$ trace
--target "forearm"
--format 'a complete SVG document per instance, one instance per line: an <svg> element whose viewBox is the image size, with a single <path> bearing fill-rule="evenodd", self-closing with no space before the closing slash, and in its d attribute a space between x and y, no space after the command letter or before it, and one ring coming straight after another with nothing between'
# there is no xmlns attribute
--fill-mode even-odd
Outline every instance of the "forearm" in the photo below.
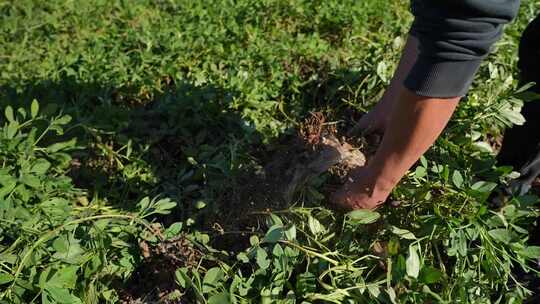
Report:
<svg viewBox="0 0 540 304"><path fill-rule="evenodd" d="M392 104L392 110L386 124L383 140L376 154L368 166L370 187L374 192L387 193L395 186L406 172L433 143L443 130L455 109L460 98L468 89L481 60L486 57L493 43L499 39L503 26L515 16L519 4L519 0L473 0L465 2L413 0L413 10L415 17L410 36L391 84L381 100L383 104ZM372 193L376 196L385 196Z"/></svg>
<svg viewBox="0 0 540 304"><path fill-rule="evenodd" d="M393 108L389 125L377 152L368 165L374 184L375 191L390 191L429 147L433 144L448 122L458 103L460 97L442 99L419 96L403 88Z"/></svg>
<svg viewBox="0 0 540 304"><path fill-rule="evenodd" d="M388 88L377 105L368 113L362 117L353 130L364 130L364 132L383 131L384 135L381 145L367 166L352 173L346 183L332 198L334 203L347 209L368 208L375 208L386 200L392 189L427 149L432 145L443 130L455 109L459 100L467 91L480 64L481 60L487 56L492 45L501 35L503 26L513 18L517 12L519 0L496 0L444 1L412 0L415 19L399 65Z"/></svg>

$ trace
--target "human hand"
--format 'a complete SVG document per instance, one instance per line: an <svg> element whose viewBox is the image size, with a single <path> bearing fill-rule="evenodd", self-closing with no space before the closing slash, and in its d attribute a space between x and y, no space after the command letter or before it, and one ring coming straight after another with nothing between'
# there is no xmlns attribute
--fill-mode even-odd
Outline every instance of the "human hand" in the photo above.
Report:
<svg viewBox="0 0 540 304"><path fill-rule="evenodd" d="M384 133L391 113L392 103L391 99L385 99L383 98L376 104L374 108L362 116L352 129L348 133L349 136L360 135L368 135L374 133Z"/></svg>
<svg viewBox="0 0 540 304"><path fill-rule="evenodd" d="M362 167L350 173L345 184L331 196L331 202L337 207L348 211L358 209L375 209L384 203L390 194L393 187L385 187L382 183L377 181L374 174L371 173L369 167Z"/></svg>

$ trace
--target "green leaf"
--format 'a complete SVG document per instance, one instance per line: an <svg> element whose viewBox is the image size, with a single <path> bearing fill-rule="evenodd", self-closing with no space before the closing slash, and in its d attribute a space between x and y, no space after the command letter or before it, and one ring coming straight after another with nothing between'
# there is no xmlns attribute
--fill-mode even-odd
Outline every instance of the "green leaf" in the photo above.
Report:
<svg viewBox="0 0 540 304"><path fill-rule="evenodd" d="M427 284L431 284L439 282L442 277L443 277L443 273L438 269L431 266L427 266L429 267L423 267L420 273L419 277L419 281L420 281Z"/></svg>
<svg viewBox="0 0 540 304"><path fill-rule="evenodd" d="M524 102L540 101L540 94L536 93L532 91L526 91L516 95L516 97Z"/></svg>
<svg viewBox="0 0 540 304"><path fill-rule="evenodd" d="M252 235L249 240L251 245L251 246L255 246L259 244L260 242L260 241L257 235Z"/></svg>
<svg viewBox="0 0 540 304"><path fill-rule="evenodd" d="M395 238L391 238L388 242L388 254L391 255L397 255L399 252L400 245L399 240L398 240ZM412 235L413 237L415 236L413 235Z"/></svg>
<svg viewBox="0 0 540 304"><path fill-rule="evenodd" d="M275 225L271 227L270 227L268 231L262 241L262 243L275 243L284 238L284 230L283 226L279 225Z"/></svg>
<svg viewBox="0 0 540 304"><path fill-rule="evenodd" d="M497 185L496 183L484 181L478 181L471 186L471 190L472 189L476 191L486 193L492 191Z"/></svg>
<svg viewBox="0 0 540 304"><path fill-rule="evenodd" d="M459 171L455 170L452 176L452 181L457 188L461 188L463 184L464 180L463 177Z"/></svg>
<svg viewBox="0 0 540 304"><path fill-rule="evenodd" d="M141 211L147 209L149 207L150 201L149 197L145 197L141 199L138 204L139 208Z"/></svg>
<svg viewBox="0 0 540 304"><path fill-rule="evenodd" d="M53 287L61 288L66 289L71 289L75 288L75 286L77 279L77 272L80 267L72 265L74 266L68 266L57 270L54 274L45 284L46 288Z"/></svg>
<svg viewBox="0 0 540 304"><path fill-rule="evenodd" d="M393 233L401 238L411 240L415 240L416 238L414 234L408 230L397 228L399 227L392 226L391 230L392 232Z"/></svg>
<svg viewBox="0 0 540 304"><path fill-rule="evenodd" d="M279 244L276 244L273 249L272 251L272 255L276 257L279 257L283 255L284 253L284 252L282 248Z"/></svg>
<svg viewBox="0 0 540 304"><path fill-rule="evenodd" d="M33 118L37 117L39 110L39 104L37 100L35 99L34 99L31 104L31 117Z"/></svg>
<svg viewBox="0 0 540 304"><path fill-rule="evenodd" d="M420 270L420 259L417 252L417 247L416 245L413 245L409 246L409 255L406 261L406 269L407 275L414 278L418 278L418 277Z"/></svg>
<svg viewBox="0 0 540 304"><path fill-rule="evenodd" d="M505 118L513 124L516 125L522 125L525 123L525 119L523 115L520 113L520 109L504 108L503 107L500 112Z"/></svg>
<svg viewBox="0 0 540 304"><path fill-rule="evenodd" d="M170 209L173 209L177 204L171 200L167 198L165 199L161 199L154 204L153 207L156 210L153 212L160 214L168 214L170 213Z"/></svg>
<svg viewBox="0 0 540 304"><path fill-rule="evenodd" d="M75 147L76 143L76 139L74 138L68 141L56 143L51 145L46 148L47 152L51 153L55 153L62 150Z"/></svg>
<svg viewBox="0 0 540 304"><path fill-rule="evenodd" d="M492 154L494 153L493 149L489 143L481 141L477 142L476 141L473 145L480 151L482 152L486 152Z"/></svg>
<svg viewBox="0 0 540 304"><path fill-rule="evenodd" d="M175 272L175 277L177 284L184 289L190 286L187 285L192 281L189 278L188 273L188 269L185 267L184 267L177 269Z"/></svg>
<svg viewBox="0 0 540 304"><path fill-rule="evenodd" d="M204 245L209 243L210 239L210 236L207 234L196 231L195 234L195 240L199 242Z"/></svg>
<svg viewBox="0 0 540 304"><path fill-rule="evenodd" d="M211 296L208 300L208 304L230 304L230 297L229 293L225 292L222 292Z"/></svg>
<svg viewBox="0 0 540 304"><path fill-rule="evenodd" d="M17 180L16 178L12 176L7 172L6 173L0 172L0 185L6 186L17 182Z"/></svg>
<svg viewBox="0 0 540 304"><path fill-rule="evenodd" d="M13 108L12 107L8 105L5 109L4 113L6 118L8 121L9 122L13 122L15 121L14 116Z"/></svg>
<svg viewBox="0 0 540 304"><path fill-rule="evenodd" d="M276 215L271 213L269 217L267 217L267 222L268 226L272 226L277 225L284 226L284 224L282 220Z"/></svg>
<svg viewBox="0 0 540 304"><path fill-rule="evenodd" d="M310 272L300 274L297 278L296 283L296 288L297 292L300 292L300 294L305 294L315 292L317 288L317 277L313 274Z"/></svg>
<svg viewBox="0 0 540 304"><path fill-rule="evenodd" d="M439 164L434 164L431 169L431 171L435 173L439 173L439 174L443 172L444 168L444 166Z"/></svg>
<svg viewBox="0 0 540 304"><path fill-rule="evenodd" d="M387 292L388 295L390 299L393 304L397 304L396 300L397 296L393 288L392 287L388 287Z"/></svg>
<svg viewBox="0 0 540 304"><path fill-rule="evenodd" d="M241 252L237 254L237 260L241 261L243 263L247 263L249 262L249 258L245 252Z"/></svg>
<svg viewBox="0 0 540 304"><path fill-rule="evenodd" d="M0 285L2 285L10 282L13 281L14 278L13 275L12 275L8 273L0 273Z"/></svg>
<svg viewBox="0 0 540 304"><path fill-rule="evenodd" d="M324 227L317 219L310 215L308 218L308 225L310 230L312 234L316 235L325 233L326 231L326 229Z"/></svg>
<svg viewBox="0 0 540 304"><path fill-rule="evenodd" d="M292 241L296 239L296 227L294 224L290 224L287 229L284 230L284 236L285 236L287 240Z"/></svg>
<svg viewBox="0 0 540 304"><path fill-rule="evenodd" d="M261 269L266 269L270 266L270 262L267 258L268 254L266 252L263 248L258 247L256 253L256 261L257 263Z"/></svg>
<svg viewBox="0 0 540 304"><path fill-rule="evenodd" d="M203 279L203 291L204 293L208 293L218 287L219 283L223 280L225 274L224 273L222 269L218 267L214 267L214 268L209 269L206 273Z"/></svg>
<svg viewBox="0 0 540 304"><path fill-rule="evenodd" d="M58 237L53 241L52 246L57 252L64 253L68 251L69 245L67 239L63 234L62 236Z"/></svg>
<svg viewBox="0 0 540 304"><path fill-rule="evenodd" d="M386 62L382 61L380 61L377 66L376 71L377 75L380 77L383 82L386 82L387 80L387 66Z"/></svg>
<svg viewBox="0 0 540 304"><path fill-rule="evenodd" d="M40 188L41 185L40 180L37 176L30 174L22 174L19 180L24 184L32 188L36 189Z"/></svg>
<svg viewBox="0 0 540 304"><path fill-rule="evenodd" d="M39 175L43 175L44 174L48 171L51 166L50 162L44 159L38 159L34 164L31 169L30 172L35 173Z"/></svg>
<svg viewBox="0 0 540 304"><path fill-rule="evenodd" d="M68 238L64 237L60 237L56 239L53 243L53 248L58 251L52 255L55 258L71 264L75 264L79 263L82 258L82 254L86 251L80 246L80 241L76 239L70 235Z"/></svg>
<svg viewBox="0 0 540 304"><path fill-rule="evenodd" d="M423 156L421 156L420 159L421 165L425 168L429 167L428 166L428 164L427 159Z"/></svg>
<svg viewBox="0 0 540 304"><path fill-rule="evenodd" d="M57 136L58 135L63 135L64 133L64 131L61 125L50 125L49 128L50 130L55 132Z"/></svg>
<svg viewBox="0 0 540 304"><path fill-rule="evenodd" d="M467 255L467 238L463 229L459 229L461 230L451 232L450 235L450 247L448 250L448 255L451 256L462 256L462 257Z"/></svg>
<svg viewBox="0 0 540 304"><path fill-rule="evenodd" d="M505 229L499 228L501 229L493 229L487 232L492 237L497 241L505 244L509 244L512 241L513 237L512 233L509 231Z"/></svg>
<svg viewBox="0 0 540 304"><path fill-rule="evenodd" d="M24 108L18 108L17 111L21 116L24 119L26 119L26 116L27 114Z"/></svg>
<svg viewBox="0 0 540 304"><path fill-rule="evenodd" d="M528 92L530 88L531 88L536 85L534 82L529 82L517 89L514 93L515 94L519 94L524 92Z"/></svg>
<svg viewBox="0 0 540 304"><path fill-rule="evenodd" d="M45 289L46 284L47 282L50 278L50 274L53 269L50 266L41 271L40 275L39 273L38 285L40 288L41 289Z"/></svg>
<svg viewBox="0 0 540 304"><path fill-rule="evenodd" d="M72 206L71 202L66 199L57 197L53 197L45 201L40 204L41 209L49 216L62 218L66 218L69 216L69 212L72 210Z"/></svg>
<svg viewBox="0 0 540 304"><path fill-rule="evenodd" d="M519 255L532 259L540 259L540 246L527 246L518 252Z"/></svg>
<svg viewBox="0 0 540 304"><path fill-rule="evenodd" d="M396 261L392 268L393 272L393 277L397 280L401 280L405 277L406 273L406 261L405 257L401 254L400 253L397 257Z"/></svg>
<svg viewBox="0 0 540 304"><path fill-rule="evenodd" d="M176 222L171 225L164 231L164 235L166 239L169 239L174 237L178 235L182 229L183 225L183 223L181 222Z"/></svg>
<svg viewBox="0 0 540 304"><path fill-rule="evenodd" d="M16 181L12 181L11 183L3 185L4 186L0 187L0 199L4 199L4 197L13 191L17 185Z"/></svg>
<svg viewBox="0 0 540 304"><path fill-rule="evenodd" d="M421 178L427 175L427 171L426 171L425 167L419 166L417 168L416 166L415 172L415 174L414 172L416 178Z"/></svg>
<svg viewBox="0 0 540 304"><path fill-rule="evenodd" d="M54 303L65 304L74 304L81 303L80 299L74 296L66 289L58 287L51 286L47 286L45 290L50 296L54 301Z"/></svg>
<svg viewBox="0 0 540 304"><path fill-rule="evenodd" d="M370 285L367 286L367 288L369 292L373 298L378 298L380 294L380 290L378 286L370 284Z"/></svg>
<svg viewBox="0 0 540 304"><path fill-rule="evenodd" d="M12 139L16 136L19 129L19 125L18 122L14 121L13 121L8 124L7 129L6 136L8 139Z"/></svg>
<svg viewBox="0 0 540 304"><path fill-rule="evenodd" d="M200 200L195 203L195 208L198 209L202 209L206 207L206 203L204 201Z"/></svg>
<svg viewBox="0 0 540 304"><path fill-rule="evenodd" d="M69 123L72 119L70 115L64 115L54 121L55 124L60 125L64 125Z"/></svg>
<svg viewBox="0 0 540 304"><path fill-rule="evenodd" d="M347 214L348 217L354 222L360 224L368 224L376 222L381 216L378 212L373 211L365 209L358 209L360 210L355 210L348 213Z"/></svg>

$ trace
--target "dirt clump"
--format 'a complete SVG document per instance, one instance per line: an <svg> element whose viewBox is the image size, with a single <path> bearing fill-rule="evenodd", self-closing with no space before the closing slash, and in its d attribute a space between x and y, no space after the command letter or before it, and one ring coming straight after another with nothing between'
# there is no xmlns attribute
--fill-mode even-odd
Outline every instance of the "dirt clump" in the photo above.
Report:
<svg viewBox="0 0 540 304"><path fill-rule="evenodd" d="M131 277L129 282L123 286L127 286L127 288L119 290L121 303L131 304L140 303L178 303L178 301L170 299L170 295L178 289L175 279L175 271L180 267L192 267L197 266L204 257L204 253L197 249L192 242L187 239L184 234L173 238L159 241L158 245L150 245L146 241L142 241L138 244L144 258Z"/></svg>
<svg viewBox="0 0 540 304"><path fill-rule="evenodd" d="M324 173L337 166L334 171L341 177L346 176L350 170L364 166L366 162L366 157L359 149L355 149L343 136L340 139L334 124L327 124L321 112L313 114L302 126L300 130L300 136L304 143L304 155L299 155L299 158L293 158L290 168L286 173L287 177L282 196L285 201L290 201L294 199L294 195L308 180Z"/></svg>
<svg viewBox="0 0 540 304"><path fill-rule="evenodd" d="M366 157L362 152L368 144L362 139L349 138L338 131L334 122L327 122L325 116L319 112L311 114L301 125L296 134L286 137L272 145L269 155L262 160L266 165L259 166L240 175L233 190L224 199L223 206L229 204L230 208L222 209L215 220L219 225L222 238L218 237L216 242L220 247L229 249L236 244L242 243L242 238L247 243L250 234L261 230L261 216L274 211L287 209L298 200L299 195L312 180L328 173L325 189L320 189L323 194L327 195L336 187L343 182L348 173L352 170L365 165ZM226 233L233 231L232 235Z"/></svg>

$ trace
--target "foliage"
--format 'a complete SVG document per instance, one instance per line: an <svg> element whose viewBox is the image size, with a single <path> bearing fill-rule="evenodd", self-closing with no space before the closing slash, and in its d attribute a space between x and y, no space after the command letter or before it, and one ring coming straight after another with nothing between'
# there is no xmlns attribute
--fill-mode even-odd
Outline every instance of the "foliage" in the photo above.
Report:
<svg viewBox="0 0 540 304"><path fill-rule="evenodd" d="M199 303L522 303L531 293L524 279L526 273L535 275L540 248L530 243L529 229L536 225L538 198L533 195L511 198L498 209L489 205L488 195L517 176L511 168L499 167L494 163L495 141L507 126L524 123L518 110L529 100L516 80L516 53L519 34L540 6L537 1L523 1L519 19L507 29L505 37L481 67L473 87L439 141L409 173L392 195L402 203L398 209L388 206L376 212L358 211L343 215L328 209L322 192L328 176L309 182L299 200L280 210L241 210L258 224L247 227L219 226L232 209L250 205L236 195L244 185L246 176L255 176L310 111L322 111L341 128L352 112L368 110L380 96L392 74L411 21L407 1L284 1L280 0L196 1L177 0L87 1L18 1L0 1L0 163L0 303L111 303L120 301L140 272L152 266L152 257L169 282L168 300ZM170 253L165 248L173 243L181 249ZM153 288L140 289L151 297ZM160 285L151 278L145 284ZM234 242L223 241L230 234Z"/></svg>
<svg viewBox="0 0 540 304"><path fill-rule="evenodd" d="M0 161L2 165L0 172L0 186L1 216L0 225L1 237L0 253L2 264L0 283L5 287L0 298L10 303L27 303L38 298L44 303L95 303L100 299L112 301L116 298L108 285L113 279L126 279L133 271L139 259L136 237L142 237L145 228L152 229L144 218L156 213L166 214L177 205L168 199L154 200L143 198L135 212L121 212L110 207L97 200L90 201L82 190L75 188L71 179L67 174L72 159L69 153L77 148L75 139L62 138L71 119L70 115L57 115L50 118L40 114L39 103L34 100L29 111L19 107L16 112L10 105L5 108L6 123L0 130Z"/></svg>

